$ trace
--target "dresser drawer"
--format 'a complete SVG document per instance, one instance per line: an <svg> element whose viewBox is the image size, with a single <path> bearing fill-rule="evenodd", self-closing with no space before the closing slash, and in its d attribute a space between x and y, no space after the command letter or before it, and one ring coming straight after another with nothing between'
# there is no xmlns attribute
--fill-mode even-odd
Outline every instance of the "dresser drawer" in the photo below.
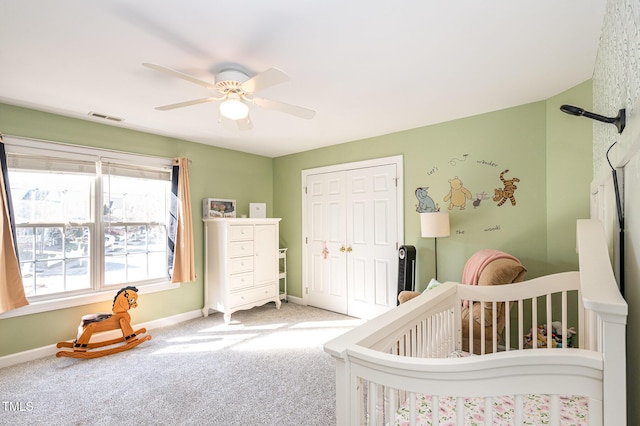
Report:
<svg viewBox="0 0 640 426"><path fill-rule="evenodd" d="M253 241L240 241L236 242L229 242L229 257L233 258L237 257L248 256L253 256L253 247L254 249Z"/></svg>
<svg viewBox="0 0 640 426"><path fill-rule="evenodd" d="M229 233L230 241L236 241L253 240L254 232L253 234L254 226L234 225L229 227Z"/></svg>
<svg viewBox="0 0 640 426"><path fill-rule="evenodd" d="M244 288L251 287L254 283L253 272L247 272L249 273L236 274L230 276L229 285L231 291Z"/></svg>
<svg viewBox="0 0 640 426"><path fill-rule="evenodd" d="M268 298L272 298L276 296L276 285L268 285L270 286L265 286L254 289L244 291L230 294L230 303L231 307L252 303Z"/></svg>
<svg viewBox="0 0 640 426"><path fill-rule="evenodd" d="M240 257L234 258L229 260L229 266L230 264L229 270L231 274L235 274L245 272L253 271L254 259L253 257Z"/></svg>

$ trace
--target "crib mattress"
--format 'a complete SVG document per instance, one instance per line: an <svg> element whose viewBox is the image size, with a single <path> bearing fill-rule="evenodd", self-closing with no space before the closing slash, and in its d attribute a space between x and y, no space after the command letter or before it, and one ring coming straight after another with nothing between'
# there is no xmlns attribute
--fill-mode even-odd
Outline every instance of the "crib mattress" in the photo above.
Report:
<svg viewBox="0 0 640 426"><path fill-rule="evenodd" d="M588 425L588 404L586 398L579 396L560 396L560 425ZM524 425L544 425L549 424L549 395L526 395L523 401ZM506 396L494 398L493 403L493 415L492 424L497 426L515 424L515 406L513 397ZM473 426L484 424L484 402L482 398L466 398L464 403L465 409L465 425ZM456 399L452 397L439 397L439 424L443 426L456 426ZM430 396L418 394L416 398L416 425L424 426L431 425L433 409ZM395 425L402 426L410 426L410 405L407 399L397 413Z"/></svg>

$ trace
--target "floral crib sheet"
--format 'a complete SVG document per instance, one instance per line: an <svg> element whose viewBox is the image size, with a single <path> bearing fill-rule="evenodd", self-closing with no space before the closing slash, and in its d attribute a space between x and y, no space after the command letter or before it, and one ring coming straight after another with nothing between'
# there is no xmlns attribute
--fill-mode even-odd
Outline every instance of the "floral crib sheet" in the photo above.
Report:
<svg viewBox="0 0 640 426"><path fill-rule="evenodd" d="M576 396L560 396L560 424L564 426L579 426L588 425L588 405L586 397ZM524 425L544 425L549 424L549 395L525 395L523 402L523 409ZM492 424L498 426L515 424L515 409L514 398L509 396L493 398L493 415ZM464 402L465 410L465 417L464 426L484 425L484 400L480 398L466 398ZM439 424L443 426L456 426L456 399L452 397L439 397ZM425 426L430 426L433 410L430 396L419 394L416 397L416 425ZM397 426L410 426L410 414L409 401L405 401L398 411L395 422Z"/></svg>

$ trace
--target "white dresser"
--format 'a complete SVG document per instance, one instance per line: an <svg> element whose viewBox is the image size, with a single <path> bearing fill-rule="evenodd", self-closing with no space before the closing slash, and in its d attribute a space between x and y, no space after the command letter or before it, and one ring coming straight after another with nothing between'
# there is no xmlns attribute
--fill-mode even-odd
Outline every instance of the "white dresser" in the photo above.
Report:
<svg viewBox="0 0 640 426"><path fill-rule="evenodd" d="M279 310L281 303L279 293L279 224L280 218L251 219L239 218L203 218L205 233L205 284L203 315L208 316L209 310L213 309L223 313L225 323L230 322L232 312L251 308L273 301Z"/></svg>

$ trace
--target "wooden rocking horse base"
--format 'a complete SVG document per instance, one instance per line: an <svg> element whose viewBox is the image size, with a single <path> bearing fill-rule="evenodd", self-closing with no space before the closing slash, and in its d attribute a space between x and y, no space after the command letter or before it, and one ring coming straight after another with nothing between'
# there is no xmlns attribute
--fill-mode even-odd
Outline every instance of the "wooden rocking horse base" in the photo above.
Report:
<svg viewBox="0 0 640 426"><path fill-rule="evenodd" d="M57 348L72 348L74 351L60 351L56 353L56 357L66 357L88 359L114 354L128 350L138 345L143 342L151 339L151 335L139 336L147 331L144 327L140 329L135 331L134 337L127 339L123 337L116 338L99 342L89 343L83 348L79 348L75 347L75 342L70 342L66 341L57 343ZM127 342L122 345L102 350L90 350L93 349L117 344L123 342Z"/></svg>

